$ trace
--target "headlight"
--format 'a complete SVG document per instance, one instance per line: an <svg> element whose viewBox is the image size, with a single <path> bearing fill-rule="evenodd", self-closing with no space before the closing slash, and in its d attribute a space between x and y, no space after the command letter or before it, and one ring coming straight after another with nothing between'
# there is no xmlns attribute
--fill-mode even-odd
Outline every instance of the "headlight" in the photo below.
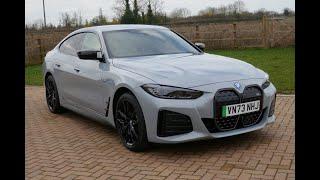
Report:
<svg viewBox="0 0 320 180"><path fill-rule="evenodd" d="M265 89L270 86L270 82L271 81L267 80L262 84L262 88Z"/></svg>
<svg viewBox="0 0 320 180"><path fill-rule="evenodd" d="M145 84L147 85L143 85L142 87L145 91L153 96L160 98L167 99L195 99L203 95L203 92L195 90L188 89L175 87L169 86L160 85L152 84Z"/></svg>

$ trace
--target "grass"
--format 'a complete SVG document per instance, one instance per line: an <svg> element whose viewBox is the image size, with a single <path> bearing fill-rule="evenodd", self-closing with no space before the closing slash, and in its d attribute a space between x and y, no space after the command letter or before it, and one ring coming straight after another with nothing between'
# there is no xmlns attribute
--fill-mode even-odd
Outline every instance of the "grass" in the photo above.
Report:
<svg viewBox="0 0 320 180"><path fill-rule="evenodd" d="M208 53L216 54L243 60L263 70L268 73L272 82L276 87L279 93L284 93L288 94L290 93L294 93L295 85L294 71L295 55L295 50L294 46L289 48L282 48L260 49L256 49L230 50L221 50L209 51ZM35 85L39 86L43 85L42 78L41 65L34 65L25 67L25 83L28 85Z"/></svg>
<svg viewBox="0 0 320 180"><path fill-rule="evenodd" d="M288 48L281 48L259 49L255 48L251 49L233 50L220 50L210 51L207 53L211 53L221 55L238 59L245 61L261 69L269 74L271 82L274 84L278 92L286 94L294 93L295 87L295 73L294 69L295 65L295 47L290 47Z"/></svg>
<svg viewBox="0 0 320 180"><path fill-rule="evenodd" d="M42 66L40 65L30 65L32 66L27 66L25 69L25 84L30 85L40 86L43 85L42 78Z"/></svg>

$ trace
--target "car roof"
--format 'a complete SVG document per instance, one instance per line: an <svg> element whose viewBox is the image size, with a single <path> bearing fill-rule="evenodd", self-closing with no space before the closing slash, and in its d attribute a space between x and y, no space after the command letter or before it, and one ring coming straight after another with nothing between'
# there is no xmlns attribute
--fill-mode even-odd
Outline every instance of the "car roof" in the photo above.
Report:
<svg viewBox="0 0 320 180"><path fill-rule="evenodd" d="M86 31L101 31L99 32L110 31L122 30L131 29L169 29L167 28L162 26L152 25L145 25L133 24L127 25L129 24L119 24L117 25L111 25L95 26L83 28L80 29L75 31L75 33Z"/></svg>

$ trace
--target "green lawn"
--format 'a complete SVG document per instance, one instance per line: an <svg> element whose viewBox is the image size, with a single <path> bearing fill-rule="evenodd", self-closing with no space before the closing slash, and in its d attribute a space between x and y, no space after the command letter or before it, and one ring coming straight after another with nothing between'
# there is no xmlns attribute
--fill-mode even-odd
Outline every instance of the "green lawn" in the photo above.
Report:
<svg viewBox="0 0 320 180"><path fill-rule="evenodd" d="M39 86L43 85L42 78L42 68L41 70L42 66L40 65L30 65L32 66L27 66L25 69L25 84L30 85L34 85Z"/></svg>
<svg viewBox="0 0 320 180"><path fill-rule="evenodd" d="M220 50L210 51L207 53L211 53L224 56L231 57L245 61L263 70L269 74L271 82L275 85L279 93L294 93L295 87L295 74L294 70L295 62L295 47L290 47L288 48L279 48L263 49L259 49L253 48L255 49L231 50Z"/></svg>
<svg viewBox="0 0 320 180"><path fill-rule="evenodd" d="M295 48L291 47L292 48L283 48L261 49L254 49L232 50L219 50L211 51L207 52L225 56L236 58L247 62L265 71L270 75L270 79L277 89L279 93L294 93L295 85L294 71L295 55ZM27 85L42 85L42 78L41 65L35 65L31 66L27 66L25 69L25 81Z"/></svg>

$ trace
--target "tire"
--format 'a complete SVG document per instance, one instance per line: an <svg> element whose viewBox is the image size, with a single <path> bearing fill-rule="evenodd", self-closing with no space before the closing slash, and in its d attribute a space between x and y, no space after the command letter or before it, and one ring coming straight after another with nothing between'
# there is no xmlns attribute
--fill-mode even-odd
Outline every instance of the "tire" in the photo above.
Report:
<svg viewBox="0 0 320 180"><path fill-rule="evenodd" d="M115 124L123 144L126 148L132 151L137 152L143 151L149 147L149 143L147 137L145 122L142 110L136 98L132 94L128 93L123 93L125 94L121 95L116 103L115 116Z"/></svg>
<svg viewBox="0 0 320 180"><path fill-rule="evenodd" d="M50 111L51 112L55 114L61 113L63 112L63 108L60 105L59 97L55 81L52 75L49 75L45 80L46 98L47 105Z"/></svg>

